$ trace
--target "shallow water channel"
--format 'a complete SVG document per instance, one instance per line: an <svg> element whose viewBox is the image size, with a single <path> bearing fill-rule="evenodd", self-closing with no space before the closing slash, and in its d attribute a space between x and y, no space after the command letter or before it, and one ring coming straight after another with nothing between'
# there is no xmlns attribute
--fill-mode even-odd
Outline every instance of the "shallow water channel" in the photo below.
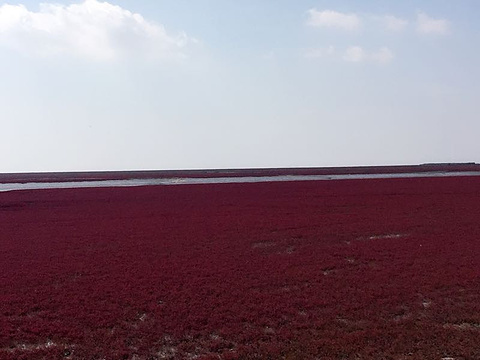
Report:
<svg viewBox="0 0 480 360"><path fill-rule="evenodd" d="M432 177L480 176L480 172L477 171L473 172L433 172L411 173L371 174L353 174L331 175L291 175L269 176L231 177L189 178L162 178L140 179L108 180L82 181L56 182L4 183L0 185L0 192L24 190L57 189L91 188L108 187L126 187L149 186L172 185L195 184L253 183L266 182L308 181L321 181L336 180L359 179L407 178Z"/></svg>

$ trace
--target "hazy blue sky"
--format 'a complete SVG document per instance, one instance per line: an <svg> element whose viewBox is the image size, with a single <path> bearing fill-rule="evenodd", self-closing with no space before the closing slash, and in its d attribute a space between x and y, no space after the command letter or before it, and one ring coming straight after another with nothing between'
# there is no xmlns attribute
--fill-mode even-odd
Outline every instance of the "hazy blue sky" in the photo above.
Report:
<svg viewBox="0 0 480 360"><path fill-rule="evenodd" d="M363 1L349 0L242 0L163 0L57 1L43 4L32 0L0 2L0 172L35 171L320 166L480 161L480 68L480 3L476 0Z"/></svg>

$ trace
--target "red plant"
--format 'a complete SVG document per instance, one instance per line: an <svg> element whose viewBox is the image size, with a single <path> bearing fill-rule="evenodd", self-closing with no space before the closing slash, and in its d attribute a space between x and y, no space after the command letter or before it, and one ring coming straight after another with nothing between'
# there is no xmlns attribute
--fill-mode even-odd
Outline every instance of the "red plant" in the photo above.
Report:
<svg viewBox="0 0 480 360"><path fill-rule="evenodd" d="M305 359L406 358L438 359L445 357L480 359L478 340L480 326L480 177L454 177L344 181L203 185L160 187L28 191L0 193L0 359L189 359Z"/></svg>

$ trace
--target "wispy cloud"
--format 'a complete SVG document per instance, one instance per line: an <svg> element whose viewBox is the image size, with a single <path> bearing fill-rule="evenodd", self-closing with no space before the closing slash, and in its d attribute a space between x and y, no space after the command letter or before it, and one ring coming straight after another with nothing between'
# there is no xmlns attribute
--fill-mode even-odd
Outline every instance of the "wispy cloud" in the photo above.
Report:
<svg viewBox="0 0 480 360"><path fill-rule="evenodd" d="M345 49L337 49L333 46L331 46L320 48L310 48L303 51L301 55L306 59L310 59L314 60L321 59L332 59L336 61L343 61L351 63L356 63L367 62L379 64L386 64L392 61L395 57L394 52L387 47L382 47L377 50L369 51L360 46L356 45L354 46L350 46Z"/></svg>
<svg viewBox="0 0 480 360"><path fill-rule="evenodd" d="M366 52L365 51L362 47L358 46L351 46L347 48L343 57L344 60L348 62L361 62L365 60L367 56Z"/></svg>
<svg viewBox="0 0 480 360"><path fill-rule="evenodd" d="M450 33L451 24L448 20L444 19L435 19L430 17L424 13L417 13L417 32L421 34L444 35Z"/></svg>
<svg viewBox="0 0 480 360"><path fill-rule="evenodd" d="M325 48L314 48L306 49L303 53L303 57L309 59L315 59L329 57L334 55L335 53L335 49L333 46L329 46Z"/></svg>
<svg viewBox="0 0 480 360"><path fill-rule="evenodd" d="M365 23L385 32L404 32L411 24L416 26L417 33L422 34L429 34L444 35L450 33L451 23L445 19L435 19L430 17L424 13L417 13L416 21L406 19L389 14L385 15L364 14L360 16L354 13L343 13L332 10L318 10L314 8L307 11L308 15L307 24L310 26L320 28L336 28L344 30L353 31L360 28L364 22ZM328 56L337 59L342 59L346 62L353 63L367 62L381 64L387 64L394 60L395 56L394 52L388 47L382 47L377 50L367 50L361 46L355 45L347 48L343 51L335 52L333 46L329 48L310 48L303 52L302 57L312 59L324 58ZM358 39L358 33L354 36Z"/></svg>
<svg viewBox="0 0 480 360"><path fill-rule="evenodd" d="M383 47L378 50L371 53L370 54L370 59L375 62L382 64L385 64L391 62L394 58L395 57L393 52L387 47Z"/></svg>
<svg viewBox="0 0 480 360"><path fill-rule="evenodd" d="M385 28L390 31L399 32L403 31L407 27L409 22L407 20L390 15L386 15L382 18Z"/></svg>
<svg viewBox="0 0 480 360"><path fill-rule="evenodd" d="M377 22L377 26L382 23L384 29L393 32L403 32L413 22L416 26L417 33L426 34L447 35L451 30L451 22L445 19L435 19L422 12L417 13L416 22L405 19L391 14L385 15L375 15L373 14L361 16L354 13L344 13L333 10L320 10L313 8L307 11L308 18L306 24L312 27L323 28L334 28L349 31L357 30L361 27L363 22Z"/></svg>
<svg viewBox="0 0 480 360"><path fill-rule="evenodd" d="M147 20L139 14L134 13L112 4L95 0L86 0L79 4L63 5L50 3L42 4L38 12L30 11L23 5L0 5L0 45L6 46L27 54L45 57L64 55L73 56L98 61L108 61L126 57L138 57L155 59L166 58L180 58L185 56L184 50L191 39L184 34L172 35L168 34L162 25Z"/></svg>
<svg viewBox="0 0 480 360"><path fill-rule="evenodd" d="M385 64L391 62L394 58L394 53L387 47L383 47L375 51L368 51L359 46L349 46L346 50L343 56L343 60L348 62L357 63L363 62L367 61L381 64Z"/></svg>
<svg viewBox="0 0 480 360"><path fill-rule="evenodd" d="M307 21L307 25L314 27L319 27L334 28L351 31L358 29L361 25L361 21L359 16L355 14L351 13L343 13L331 10L326 10L320 11L314 8L307 11L308 17Z"/></svg>

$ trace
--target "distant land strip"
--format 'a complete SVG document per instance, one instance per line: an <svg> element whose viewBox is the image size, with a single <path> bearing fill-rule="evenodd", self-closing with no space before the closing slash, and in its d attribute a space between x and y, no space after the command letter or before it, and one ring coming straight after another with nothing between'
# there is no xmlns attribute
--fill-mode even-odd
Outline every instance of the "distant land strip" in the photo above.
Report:
<svg viewBox="0 0 480 360"><path fill-rule="evenodd" d="M162 178L208 178L231 177L253 177L299 175L342 175L375 174L413 173L434 172L471 172L480 171L480 164L473 162L466 163L429 163L414 165L372 166L338 167L309 167L275 168L253 168L231 169L202 169L180 170L154 170L120 171L66 172L6 173L0 173L0 183L58 182L83 181L118 180Z"/></svg>

